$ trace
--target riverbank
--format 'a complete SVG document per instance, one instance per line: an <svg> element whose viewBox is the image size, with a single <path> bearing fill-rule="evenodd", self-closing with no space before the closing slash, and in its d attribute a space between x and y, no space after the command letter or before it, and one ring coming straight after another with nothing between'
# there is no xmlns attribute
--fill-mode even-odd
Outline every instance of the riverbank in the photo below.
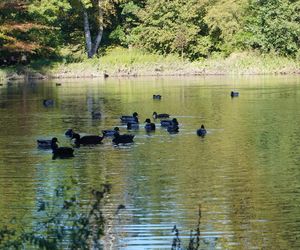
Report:
<svg viewBox="0 0 300 250"><path fill-rule="evenodd" d="M5 68L0 70L0 78L2 81L6 79L10 80L25 79L80 78L117 77L153 76L208 75L265 75L288 74L300 74L300 64L299 60L293 60L288 58L271 55L262 55L247 52L235 53L225 58L219 56L192 62L180 58L174 55L163 56L144 53L140 51L117 48L110 51L105 55L99 58L88 59L82 59L77 62L63 62L46 63L37 61L28 66L21 66Z"/></svg>

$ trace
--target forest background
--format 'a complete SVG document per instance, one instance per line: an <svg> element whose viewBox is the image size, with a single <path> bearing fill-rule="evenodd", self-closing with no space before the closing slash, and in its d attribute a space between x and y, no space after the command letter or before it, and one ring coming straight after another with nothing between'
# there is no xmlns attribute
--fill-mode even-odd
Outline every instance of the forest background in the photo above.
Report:
<svg viewBox="0 0 300 250"><path fill-rule="evenodd" d="M24 76L35 77L96 77L106 75L150 75L195 74L225 74L229 73L248 74L283 74L300 73L300 0L294 0L22 0L0 1L0 78Z"/></svg>

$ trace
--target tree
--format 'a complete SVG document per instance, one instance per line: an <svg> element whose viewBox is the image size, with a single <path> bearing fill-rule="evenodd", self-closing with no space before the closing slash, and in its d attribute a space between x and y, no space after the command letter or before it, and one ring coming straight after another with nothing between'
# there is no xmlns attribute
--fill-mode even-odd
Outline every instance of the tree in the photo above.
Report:
<svg viewBox="0 0 300 250"><path fill-rule="evenodd" d="M63 30L68 33L72 33L78 28L74 21L72 23L73 27L68 27L66 24L71 18L75 19L78 24L78 19L81 18L82 20L82 25L84 32L86 47L88 58L92 58L96 53L99 47L102 38L104 22L103 21L103 7L104 1L100 0L66 0L62 1L54 0L43 0L39 1L35 1L32 7L32 12L51 25L68 28L68 30ZM95 38L91 35L95 31L96 35ZM70 18L68 14L72 14ZM73 32L71 29L73 28Z"/></svg>
<svg viewBox="0 0 300 250"><path fill-rule="evenodd" d="M135 42L132 40L135 37L130 35L132 30L137 27L142 23L140 19L139 14L146 4L146 0L125 0L117 6L117 18L112 31L109 36L109 37L113 43L127 47L129 47Z"/></svg>
<svg viewBox="0 0 300 250"><path fill-rule="evenodd" d="M96 53L99 47L102 38L104 26L103 19L103 10L101 4L101 0L87 2L85 3L80 0L79 1L79 8L81 9L83 16L84 33L85 35L86 46L88 58L92 58ZM95 37L94 42L92 40L90 24L88 12L94 12L93 15L95 19L96 27L96 33L97 33ZM94 13L97 12L97 14Z"/></svg>
<svg viewBox="0 0 300 250"><path fill-rule="evenodd" d="M290 0L251 0L247 9L247 16L245 19L245 25L243 30L240 34L240 39L246 48L257 49L263 52L274 52L286 56L290 55L295 56L300 46L300 1Z"/></svg>
<svg viewBox="0 0 300 250"><path fill-rule="evenodd" d="M112 24L111 19L116 13L116 4L122 1L117 0L70 0L72 7L77 8L82 12L83 20L83 24L85 37L86 47L88 58L92 58L97 52L99 48L100 43L102 39L104 28L105 28ZM92 32L93 30L95 34L93 37ZM95 27L91 28L92 24Z"/></svg>
<svg viewBox="0 0 300 250"><path fill-rule="evenodd" d="M179 26L176 32L176 35L172 44L175 49L179 49L180 51L182 60L183 60L184 54L184 49L188 46L189 42L188 33L189 31L185 25L180 25L182 26Z"/></svg>
<svg viewBox="0 0 300 250"><path fill-rule="evenodd" d="M245 8L247 5L247 0L215 0L210 3L206 8L207 12L204 19L208 26L211 39L216 47L220 50L225 52L230 53L236 48L236 35L242 27L243 23L243 19Z"/></svg>
<svg viewBox="0 0 300 250"><path fill-rule="evenodd" d="M165 0L161 1L149 0L146 5L145 8L141 9L138 15L141 21L140 25L133 29L131 34L133 43L134 46L141 47L152 52L158 52L164 54L175 52L182 55L186 55L191 58L192 57L197 56L192 50L193 46L197 45L198 37L207 35L207 27L203 19L205 12L205 7L206 1L192 0L187 1L179 0L169 1Z"/></svg>
<svg viewBox="0 0 300 250"><path fill-rule="evenodd" d="M54 51L55 43L53 37L55 32L52 28L37 21L29 10L30 5L33 1L19 1L15 0L13 1L4 1L0 3L0 38L1 64L8 65L8 64L25 63L32 57L45 53L50 54Z"/></svg>
<svg viewBox="0 0 300 250"><path fill-rule="evenodd" d="M14 0L12 1L5 1L0 3L0 8L1 14L0 19L1 23L0 28L0 42L2 54L9 58L17 55L36 55L37 57L43 54L49 54L49 52L55 52L56 49L69 44L82 44L85 40L87 55L90 59L97 53L104 33L104 28L109 28L116 13L116 6L124 1L120 0L30 0L24 1ZM8 61L4 57L2 60ZM84 33L84 41L82 38Z"/></svg>

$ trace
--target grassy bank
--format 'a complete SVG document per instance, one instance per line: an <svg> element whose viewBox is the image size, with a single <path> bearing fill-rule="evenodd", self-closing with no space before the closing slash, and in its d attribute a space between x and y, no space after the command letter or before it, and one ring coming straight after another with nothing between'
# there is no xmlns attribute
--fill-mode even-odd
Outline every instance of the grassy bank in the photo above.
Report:
<svg viewBox="0 0 300 250"><path fill-rule="evenodd" d="M193 62L186 60L182 60L178 56L172 55L165 56L145 53L138 50L133 50L118 48L114 48L101 57L86 60L83 55L81 59L77 59L78 62L69 63L65 62L60 62L52 63L41 61L35 62L27 67L21 67L14 69L18 74L13 77L24 76L31 78L41 78L46 77L50 78L103 77L105 73L111 76L131 76L172 75L194 75L217 74L300 74L300 61L273 55L262 55L248 52L235 53L226 58L218 56ZM13 71L10 67L9 71L5 69L0 71L0 78L5 79Z"/></svg>

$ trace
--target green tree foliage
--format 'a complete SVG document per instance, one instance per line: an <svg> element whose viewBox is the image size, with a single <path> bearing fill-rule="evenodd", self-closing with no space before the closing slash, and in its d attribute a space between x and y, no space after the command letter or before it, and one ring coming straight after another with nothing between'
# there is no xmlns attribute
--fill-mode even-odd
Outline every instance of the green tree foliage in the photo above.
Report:
<svg viewBox="0 0 300 250"><path fill-rule="evenodd" d="M66 44L74 41L74 34L77 30L78 15L72 8L69 2L64 0L60 1L54 0L34 0L29 6L28 10L30 14L33 18L41 23L46 24L52 27L56 32L56 40L58 40L58 46L62 46Z"/></svg>
<svg viewBox="0 0 300 250"><path fill-rule="evenodd" d="M164 55L174 53L193 60L203 57L208 57L213 53L221 53L227 55L237 50L258 50L264 53L276 52L278 54L286 56L299 56L300 32L300 0L159 0L23 0L6 0L0 2L0 39L1 63L13 63L11 58L20 63L22 58L48 57L52 55L57 55L62 47L71 47L73 51L85 49L87 57L91 58L98 53L99 48L105 48L110 45L129 47L133 46Z"/></svg>
<svg viewBox="0 0 300 250"><path fill-rule="evenodd" d="M113 19L116 14L116 7L121 1L115 0L33 0L27 1L6 1L0 4L1 17L0 34L0 40L1 50L5 52L8 56L12 56L16 53L21 55L26 54L41 56L45 54L49 55L49 52L55 53L58 48L68 45L79 45L80 49L85 43L88 57L93 57L96 53L102 39L103 31L112 25Z"/></svg>
<svg viewBox="0 0 300 250"><path fill-rule="evenodd" d="M198 46L200 37L208 35L207 25L204 23L203 18L205 14L205 7L206 1L190 0L191 1L176 0L172 1L164 0L161 1L149 0L146 5L138 14L138 15L142 23L132 31L133 40L133 45L147 49L147 50L164 54L172 53L176 52L182 55L185 53L188 57L193 58L199 56L199 52L192 49Z"/></svg>
<svg viewBox="0 0 300 250"><path fill-rule="evenodd" d="M135 27L139 26L141 22L139 16L140 11L145 7L146 1L144 0L139 0L141 1L135 0L134 1L128 0L130 1L126 0L124 1L118 5L117 10L116 21L112 30L109 36L109 38L113 44L120 45L127 47L133 44L134 40L134 36L131 36L131 32Z"/></svg>
<svg viewBox="0 0 300 250"><path fill-rule="evenodd" d="M300 1L290 0L251 0L246 13L247 13L243 30L240 34L242 43L246 48L257 49L263 52L275 52L281 55L296 55L296 54L300 47Z"/></svg>
<svg viewBox="0 0 300 250"><path fill-rule="evenodd" d="M117 6L123 2L122 0L64 0L60 1L56 0L41 0L36 2L34 9L36 13L41 13L47 22L59 27L64 44L81 45L85 44L87 55L91 59L97 52L101 43L105 29L109 29L113 24L117 10Z"/></svg>
<svg viewBox="0 0 300 250"><path fill-rule="evenodd" d="M247 0L216 0L211 2L206 8L207 12L204 19L208 26L211 39L214 43L214 47L219 51L223 51L228 54L235 49L236 41L236 35L241 29L243 24L244 10L247 5Z"/></svg>

